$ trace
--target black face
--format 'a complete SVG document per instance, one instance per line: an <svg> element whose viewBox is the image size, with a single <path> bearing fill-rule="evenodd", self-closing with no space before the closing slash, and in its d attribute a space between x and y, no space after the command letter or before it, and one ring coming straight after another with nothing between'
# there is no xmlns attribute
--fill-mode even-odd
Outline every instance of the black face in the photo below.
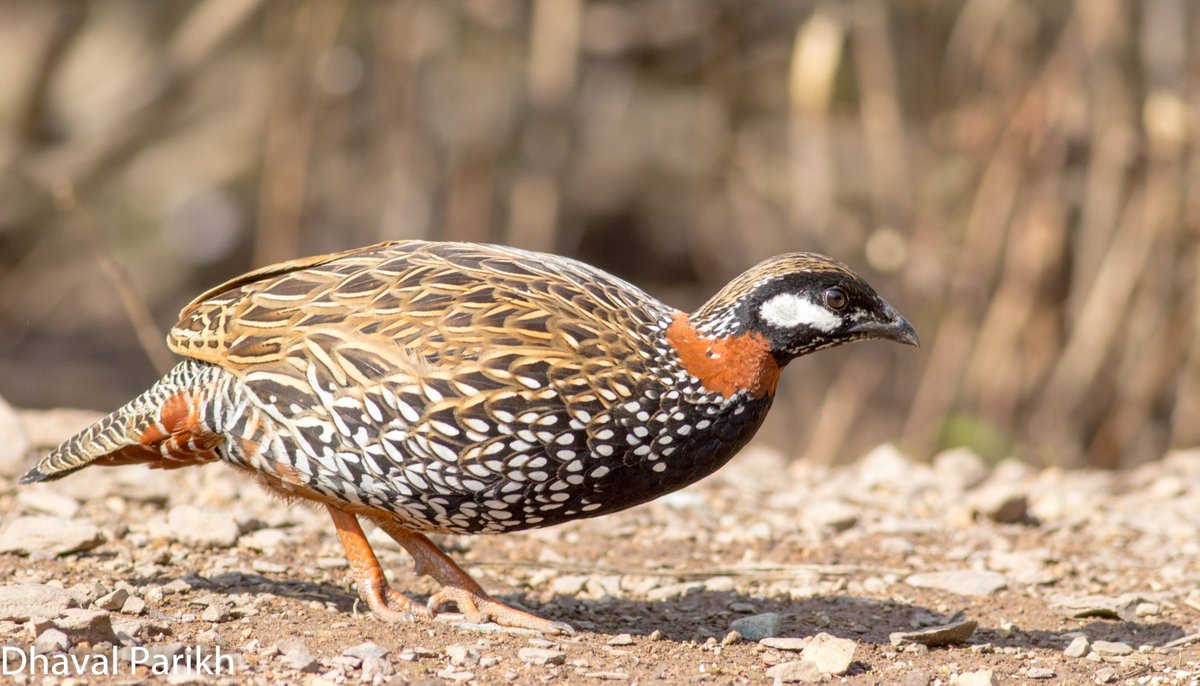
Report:
<svg viewBox="0 0 1200 686"><path fill-rule="evenodd" d="M813 351L861 339L882 338L912 345L918 345L917 335L908 321L864 282L848 271L802 271L780 276L766 282L746 299L740 317L746 330L758 333L767 338L776 357L781 363Z"/></svg>

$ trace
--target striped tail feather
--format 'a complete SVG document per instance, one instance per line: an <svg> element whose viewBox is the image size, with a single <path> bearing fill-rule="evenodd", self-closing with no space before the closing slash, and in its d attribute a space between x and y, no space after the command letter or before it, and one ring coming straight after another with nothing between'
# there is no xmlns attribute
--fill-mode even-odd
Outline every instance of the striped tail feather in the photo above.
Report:
<svg viewBox="0 0 1200 686"><path fill-rule="evenodd" d="M188 360L181 363L141 395L57 447L19 480L21 484L55 480L92 465L108 466L147 463L154 467L173 468L216 459L214 449L221 439L207 424L204 409L217 390L220 370L206 363Z"/></svg>

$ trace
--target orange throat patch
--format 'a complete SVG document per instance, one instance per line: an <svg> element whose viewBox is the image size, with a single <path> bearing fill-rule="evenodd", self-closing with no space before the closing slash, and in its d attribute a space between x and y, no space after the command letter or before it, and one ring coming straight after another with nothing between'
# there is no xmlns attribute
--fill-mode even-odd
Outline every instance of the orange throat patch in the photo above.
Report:
<svg viewBox="0 0 1200 686"><path fill-rule="evenodd" d="M728 398L741 391L747 391L752 397L773 396L782 370L771 353L767 339L760 334L751 333L714 339L702 337L691 324L687 313L677 312L667 331L667 341L676 350L685 369L699 380L705 389Z"/></svg>

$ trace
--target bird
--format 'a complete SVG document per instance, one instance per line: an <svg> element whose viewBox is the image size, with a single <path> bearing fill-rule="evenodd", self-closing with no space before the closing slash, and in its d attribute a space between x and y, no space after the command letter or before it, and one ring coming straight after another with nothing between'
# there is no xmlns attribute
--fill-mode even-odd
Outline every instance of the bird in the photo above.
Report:
<svg viewBox="0 0 1200 686"><path fill-rule="evenodd" d="M169 348L185 359L142 394L57 447L21 478L23 484L59 479L89 466L144 464L161 470L224 462L288 501L306 501L329 511L361 600L382 620L488 622L551 634L572 633L571 626L512 606L493 597L428 538L428 534L499 534L603 515L638 505L693 483L719 469L750 440L769 412L783 367L799 356L861 339L883 339L916 346L919 338L909 322L848 266L819 254L799 252L770 257L733 279L693 313L670 307L631 283L574 259L490 244L404 240L279 263L244 274L203 293L184 308L168 336ZM440 587L424 604L390 587L359 521L370 521L411 554L417 575L431 575Z"/></svg>

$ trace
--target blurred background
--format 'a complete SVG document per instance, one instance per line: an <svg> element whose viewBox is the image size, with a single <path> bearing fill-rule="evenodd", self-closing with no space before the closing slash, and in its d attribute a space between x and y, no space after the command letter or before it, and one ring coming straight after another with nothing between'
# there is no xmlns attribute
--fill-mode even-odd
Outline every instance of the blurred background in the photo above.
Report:
<svg viewBox="0 0 1200 686"><path fill-rule="evenodd" d="M16 406L115 409L174 363L162 340L180 307L206 288L256 265L398 238L491 241L574 256L629 279L677 307L692 310L730 278L766 256L794 250L818 250L850 263L913 321L924 340L920 351L882 343L859 344L798 360L788 370L762 438L789 455L824 462L846 461L889 439L920 460L946 447L966 444L992 460L1012 455L1036 464L1130 466L1200 442L1200 113L1200 4L1186 0L789 0L401 0L390 2L65 0L0 3L0 395Z"/></svg>

